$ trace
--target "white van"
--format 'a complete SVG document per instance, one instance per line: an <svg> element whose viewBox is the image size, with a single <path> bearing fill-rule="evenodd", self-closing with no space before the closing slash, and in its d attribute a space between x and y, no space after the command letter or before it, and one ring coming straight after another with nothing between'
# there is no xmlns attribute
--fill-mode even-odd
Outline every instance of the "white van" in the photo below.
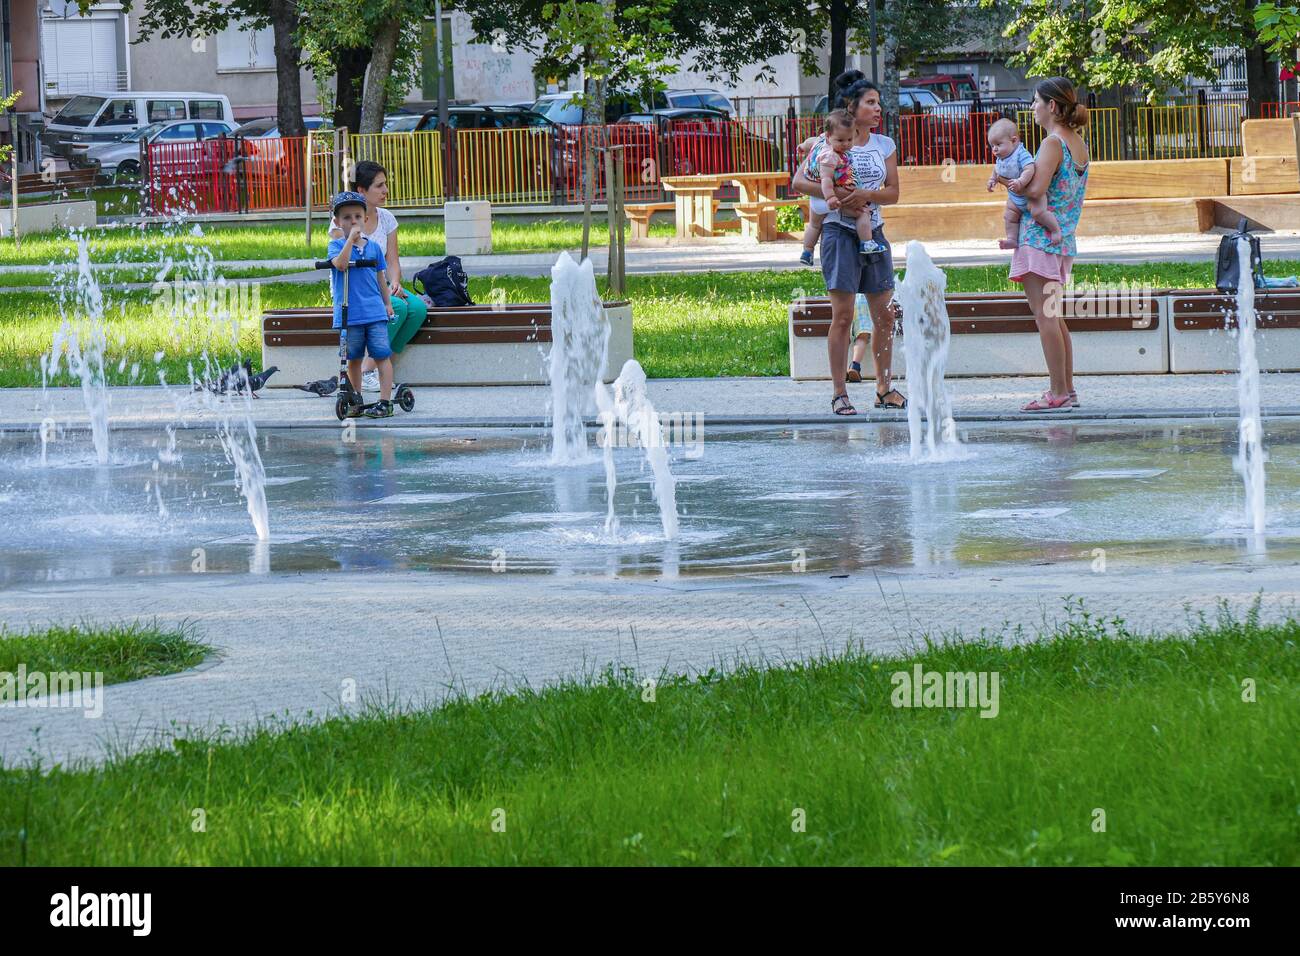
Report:
<svg viewBox="0 0 1300 956"><path fill-rule="evenodd" d="M236 126L228 97L222 94L195 92L114 92L77 94L46 125L41 137L42 144L56 153L68 155L70 144L110 141L156 122L191 119L223 121Z"/></svg>

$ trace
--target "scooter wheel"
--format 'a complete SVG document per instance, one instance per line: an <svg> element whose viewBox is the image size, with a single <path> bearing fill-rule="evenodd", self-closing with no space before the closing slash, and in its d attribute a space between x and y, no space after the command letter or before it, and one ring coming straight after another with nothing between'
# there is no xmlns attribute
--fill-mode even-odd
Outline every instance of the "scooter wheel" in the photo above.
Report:
<svg viewBox="0 0 1300 956"><path fill-rule="evenodd" d="M347 417L348 405L345 397L340 397L336 399L335 411L338 420L342 421Z"/></svg>
<svg viewBox="0 0 1300 956"><path fill-rule="evenodd" d="M398 390L396 397L397 403L404 412L411 412L415 406L415 397L412 391L409 387L403 386Z"/></svg>

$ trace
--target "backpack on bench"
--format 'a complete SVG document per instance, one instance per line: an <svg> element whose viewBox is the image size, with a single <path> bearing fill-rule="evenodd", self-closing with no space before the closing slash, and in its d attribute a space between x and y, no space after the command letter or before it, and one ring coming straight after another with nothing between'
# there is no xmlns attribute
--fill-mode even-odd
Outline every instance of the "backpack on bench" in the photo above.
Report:
<svg viewBox="0 0 1300 956"><path fill-rule="evenodd" d="M413 280L430 300L434 306L444 307L474 305L468 293L468 278L462 266L461 259L456 256L448 256L424 268L415 275Z"/></svg>
<svg viewBox="0 0 1300 956"><path fill-rule="evenodd" d="M1251 235L1247 227L1247 219L1241 218L1237 232L1224 236L1221 240L1216 261L1216 288L1221 293L1236 293L1243 278L1240 274L1240 265L1238 247L1238 240L1245 237L1250 247L1250 264L1251 276L1245 281L1251 281L1257 289L1265 286L1262 264L1262 255L1260 241L1257 236Z"/></svg>

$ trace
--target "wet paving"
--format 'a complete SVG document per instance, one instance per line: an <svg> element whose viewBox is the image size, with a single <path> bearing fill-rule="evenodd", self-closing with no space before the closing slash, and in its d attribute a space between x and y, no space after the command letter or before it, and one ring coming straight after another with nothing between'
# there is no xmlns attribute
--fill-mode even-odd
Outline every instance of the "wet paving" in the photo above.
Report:
<svg viewBox="0 0 1300 956"><path fill-rule="evenodd" d="M174 450L162 428L113 432L109 466L97 466L88 431L61 431L43 452L30 433L8 433L0 450L0 504L8 524L0 546L0 585L194 572L269 573L453 570L603 577L736 576L807 571L833 575L871 569L945 569L988 564L1025 567L1073 560L1160 564L1300 561L1300 421L1267 422L1269 534L1262 541L1243 534L1243 488L1231 465L1237 446L1236 422L1038 422L964 426L961 450L945 461L911 462L906 425L710 427L700 440L671 448L681 532L677 540L665 541L649 475L638 449L617 449L616 532L606 532L606 486L600 453L594 446L587 465L551 467L548 434L540 429L358 429L352 444L330 429L261 429L257 439L267 477L271 540L259 543L220 443L210 430L177 430Z"/></svg>

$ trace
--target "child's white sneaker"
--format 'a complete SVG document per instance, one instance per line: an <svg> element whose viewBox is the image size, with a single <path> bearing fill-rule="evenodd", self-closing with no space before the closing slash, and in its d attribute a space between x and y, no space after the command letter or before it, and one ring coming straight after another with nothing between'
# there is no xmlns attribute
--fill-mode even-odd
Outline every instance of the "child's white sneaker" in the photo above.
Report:
<svg viewBox="0 0 1300 956"><path fill-rule="evenodd" d="M362 387L363 391L379 391L381 386L377 370L372 370L363 374L362 383Z"/></svg>

